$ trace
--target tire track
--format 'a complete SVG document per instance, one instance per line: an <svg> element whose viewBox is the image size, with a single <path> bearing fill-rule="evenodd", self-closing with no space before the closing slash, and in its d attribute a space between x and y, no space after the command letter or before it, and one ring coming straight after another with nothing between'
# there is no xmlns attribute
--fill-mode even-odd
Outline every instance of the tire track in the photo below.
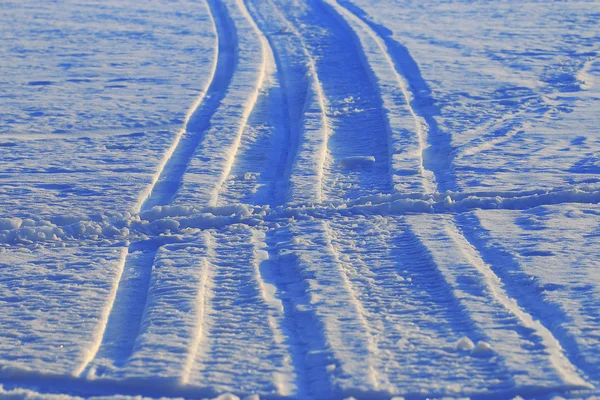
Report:
<svg viewBox="0 0 600 400"><path fill-rule="evenodd" d="M140 253L135 251L144 244L130 245L123 262L123 272L116 283L115 298L109 302L106 320L100 322L100 334L89 354L81 365L74 372L75 376L85 375L94 378L105 373L111 373L124 364L132 353L134 343L140 331L140 323L145 306L154 259L160 245L154 241L150 241L148 246ZM167 153L166 158L143 203L139 206L140 210L146 210L158 205L165 205L170 203L180 184L187 166L195 149L201 141L203 132L209 122L210 115L215 112L221 100L224 96L234 70L234 60L230 54L234 45L235 31L233 26L229 24L221 4L206 3L218 38L218 51L213 76L205 95L197 100L197 108L186 115L185 132L181 133Z"/></svg>
<svg viewBox="0 0 600 400"><path fill-rule="evenodd" d="M199 346L205 334L205 317L207 313L214 276L209 260L212 255L213 244L209 232L203 232L196 236L186 237L182 242L164 245L158 250L153 268L139 333L134 338L135 342L131 356L118 377L131 380L139 379L149 375L157 377L154 381L169 389L176 387L187 387L188 377L194 363ZM188 387L200 393L211 391L207 388Z"/></svg>
<svg viewBox="0 0 600 400"><path fill-rule="evenodd" d="M437 397L452 396L458 393L466 395L484 393L489 390L495 392L507 392L511 387L511 378L502 364L488 359L472 357L456 348L456 343L466 336L478 338L482 335L472 325L468 317L452 297L452 289L444 279L429 255L428 250L413 234L403 217L378 216L374 217L353 216L332 221L328 233L340 264L345 272L361 306L372 344L369 348L374 381L366 385L353 382L349 387L357 393L358 397L367 397L376 393L414 397L426 395ZM423 358L423 353L429 354L427 358ZM360 380L360 375L354 378Z"/></svg>
<svg viewBox="0 0 600 400"><path fill-rule="evenodd" d="M167 153L165 160L161 165L155 178L147 193L142 195L143 203L138 207L143 212L151 209L155 206L163 206L171 203L183 181L183 177L191 161L195 151L203 139L206 131L210 126L213 117L227 93L227 90L231 83L238 60L237 34L233 23L229 18L223 4L219 1L207 0L206 4L213 24L217 41L215 62L210 83L203 95L199 97L186 116L184 128Z"/></svg>
<svg viewBox="0 0 600 400"><path fill-rule="evenodd" d="M424 167L423 153L426 146L427 132L422 119L417 116L410 104L411 95L408 83L396 69L385 44L369 26L335 1L323 0L328 7L354 31L358 41L357 46L361 47L365 57L365 64L372 74L372 85L377 88L382 100L387 131L390 162L390 171L392 183L396 192L411 193L432 194L436 192L434 175Z"/></svg>
<svg viewBox="0 0 600 400"><path fill-rule="evenodd" d="M158 246L152 241L134 243L127 250L127 255L124 261L123 272L119 278L117 291L113 302L110 308L110 314L106 321L103 335L93 358L89 360L90 364L86 364L74 374L79 376L85 371L85 375L96 377L104 375L105 371L121 367L131 354L135 338L138 333L146 300L148 284L150 279L151 269Z"/></svg>
<svg viewBox="0 0 600 400"><path fill-rule="evenodd" d="M409 106L414 117L422 146L422 153L423 167L434 175L437 192L443 192L457 190L456 178L453 168L454 152L450 134L440 129L435 118L439 114L439 110L432 95L431 89L423 77L418 64L411 55L408 49L393 38L393 33L386 28L371 21L364 11L348 1L340 1L344 8L371 29L385 44L385 51L393 62L396 70L406 83L402 88L405 93L406 101Z"/></svg>
<svg viewBox="0 0 600 400"><path fill-rule="evenodd" d="M311 388L314 382L319 382L324 376L319 376L322 371L314 363L315 357L306 357L312 351L325 349L326 345L321 328L309 311L300 307L307 295L307 283L303 279L301 274L296 268L296 256L286 248L292 236L287 228L267 231L266 240L268 254L267 265L263 273L266 284L272 284L275 289L273 296L280 302L282 317L280 325L285 337L283 341L288 348L294 370L295 384L296 389L294 394L295 398L313 398L315 394Z"/></svg>
<svg viewBox="0 0 600 400"><path fill-rule="evenodd" d="M231 227L225 230L208 232L210 246L207 261L210 271L211 282L208 292L203 297L207 304L202 323L204 327L201 338L195 339L189 351L190 358L181 383L197 387L211 387L217 393L229 392L243 395L250 393L268 393L279 396L290 396L295 390L293 370L280 328L281 304L273 295L274 289L263 279L264 263L268 258L263 233L246 227Z"/></svg>
<svg viewBox="0 0 600 400"><path fill-rule="evenodd" d="M241 201L250 204L266 204L272 207L285 204L288 190L288 183L294 158L297 152L299 131L301 126L303 100L306 96L306 66L301 64L292 53L297 44L290 40L290 35L281 32L286 32L285 24L281 20L277 10L271 1L248 1L248 10L269 45L266 84L251 116L241 143L238 161L234 167L234 175L225 183L224 192L220 196L220 204L224 205Z"/></svg>
<svg viewBox="0 0 600 400"><path fill-rule="evenodd" d="M218 197L224 183L229 176L237 155L244 131L248 123L249 118L257 103L260 93L264 86L267 70L270 66L272 57L268 43L266 39L256 24L249 12L243 0L236 0L235 3L242 15L250 25L251 29L258 38L260 45L260 61L259 71L255 85L241 115L241 120L236 132L235 139L229 146L224 148L229 157L226 161L218 181L211 195L209 205L215 206L218 201ZM252 47L241 49L247 51L251 54L256 50ZM242 28L243 37L249 36L247 30ZM248 61L244 59L240 61ZM250 65L250 62L245 63Z"/></svg>
<svg viewBox="0 0 600 400"><path fill-rule="evenodd" d="M391 192L391 182L389 174L389 162L388 141L383 106L377 89L373 84L371 74L355 33L326 6L319 2L310 2L304 7L288 7L285 11L290 22L297 26L303 26L301 33L307 51L314 63L316 77L322 89L322 102L330 132L326 136L327 150L322 178L323 184L323 201L332 201L372 194Z"/></svg>
<svg viewBox="0 0 600 400"><path fill-rule="evenodd" d="M294 345L293 351L296 355L300 392L310 398L325 399L352 395L372 388L377 380L371 357L372 342L367 334L368 328L359 302L329 236L327 223L323 221L302 221L281 229L272 236L273 259L277 260L279 275L275 277L284 308L286 326ZM358 383L358 388L352 387L351 383ZM307 355L302 359L301 354Z"/></svg>
<svg viewBox="0 0 600 400"><path fill-rule="evenodd" d="M81 363L73 372L73 376L77 377L81 376L88 366L95 358L104 338L107 324L110 319L113 307L117 299L119 286L122 278L128 255L130 249L124 248L122 251L120 266L120 271L115 278L115 284L111 292L107 301L107 305L100 321L100 323L94 335L94 339L88 352L84 355Z"/></svg>
<svg viewBox="0 0 600 400"><path fill-rule="evenodd" d="M381 37L388 49L386 51L394 62L399 73L405 77L411 87L411 92L406 93L407 100L413 110L415 117L419 114L423 117L426 125L421 129L421 133L429 131L428 139L429 149L423 149L423 158L424 166L433 172L436 179L437 193L456 187L456 180L452 171L453 152L448 136L439 131L432 116L436 113L430 94L430 90L421 75L418 66L410 56L408 50L392 39L390 32L386 32L384 28L370 22L363 12L354 5L344 2L346 8ZM487 274L487 269L482 264L477 262L477 257L467 256L468 262L487 278L488 282L495 282L494 278L499 280L492 284L495 298L528 329L535 329L541 340L540 344L552 355L548 358L548 362L558 373L559 379L568 387L587 387L588 383L578 377L572 364L564 358L562 346L544 325L534 322L528 314L521 313L518 309L511 305L517 302L503 293L498 296L498 287L494 286L502 284L498 277ZM445 231L439 234L448 240L458 243L463 241L471 245L463 235L455 228L448 227ZM447 269L445 275L445 279L452 283L454 269ZM443 156L441 163L432 163L427 160L433 155L438 157ZM434 231L440 227L431 227ZM332 2L335 8L338 3ZM513 368L518 367L513 363Z"/></svg>
<svg viewBox="0 0 600 400"><path fill-rule="evenodd" d="M304 38L298 30L273 1L269 0L266 5L270 6L262 13L264 19L280 27L276 34L270 34L279 59L288 58L288 62L292 60L294 67L290 68L289 81L289 87L295 87L294 94L290 98L290 118L301 122L297 125L291 125L297 132L298 139L291 141L295 146L293 150L294 158L288 156L286 160L286 177L289 182L287 186L286 205L316 204L322 202L323 196L323 173L327 156L327 144L330 134L329 119L326 112L326 101L324 97L322 85L317 76L315 61L309 52ZM292 40L287 40L288 34L295 38L300 47ZM287 38L278 40L278 34ZM298 82L302 82L302 87L298 89Z"/></svg>
<svg viewBox="0 0 600 400"><path fill-rule="evenodd" d="M125 251L125 255L123 259L123 270L119 278L114 299L108 307L109 313L105 321L101 323L102 333L99 338L98 344L85 362L74 372L75 376L84 376L89 379L107 378L119 376L119 370L125 366L133 352L134 346L141 329L143 316L147 306L147 299L157 251L166 243L179 241L174 237L166 236L159 238L154 238L133 243Z"/></svg>

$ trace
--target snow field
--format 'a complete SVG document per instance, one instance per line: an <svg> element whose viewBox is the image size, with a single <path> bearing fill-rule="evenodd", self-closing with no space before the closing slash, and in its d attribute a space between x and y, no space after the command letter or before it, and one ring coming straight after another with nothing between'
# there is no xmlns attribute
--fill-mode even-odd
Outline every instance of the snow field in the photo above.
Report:
<svg viewBox="0 0 600 400"><path fill-rule="evenodd" d="M594 121L597 66L592 33L567 35L563 22L585 24L585 2L546 8L549 26L543 37L560 37L556 44L540 41L523 15L505 30L515 38L502 48L502 14L513 10L511 2L485 6L461 3L402 6L394 1L209 0L200 6L182 5L176 11L147 8L136 18L134 6L73 5L75 13L100 14L89 29L101 29L103 19L117 12L126 24L143 24L165 15L155 35L195 35L199 43L168 41L160 71L172 77L166 87L191 87L190 92L157 92L157 103L142 102L129 114L105 114L109 122L122 121L105 133L93 117L80 133L62 127L64 114L40 123L58 129L52 134L25 127L39 112L20 119L9 116L0 145L4 165L1 198L6 200L0 220L0 337L0 396L53 398L61 396L227 398L331 398L452 397L499 398L591 395L599 383L595 262L598 245L597 131ZM58 80L41 76L25 85L65 106L72 104L54 92ZM32 96L17 99L12 85L6 115L35 100ZM130 82L121 76L111 88L129 92L155 80ZM543 48L552 65L543 70L540 55L527 53L529 48ZM99 66L83 64L100 75L86 82L93 89L103 75ZM122 41L123 55L147 42ZM153 122L152 114L175 117L172 125ZM33 65L29 55L10 44L8 54L25 54L23 65ZM454 26L461 16L467 19L467 34ZM10 26L19 27L24 17L12 12ZM64 29L47 33L69 38L71 24ZM529 18L537 14L532 4L525 5ZM171 26L181 18L191 18L185 26ZM486 31L481 43L469 38ZM132 62L126 72L143 67ZM118 96L101 99L118 104Z"/></svg>

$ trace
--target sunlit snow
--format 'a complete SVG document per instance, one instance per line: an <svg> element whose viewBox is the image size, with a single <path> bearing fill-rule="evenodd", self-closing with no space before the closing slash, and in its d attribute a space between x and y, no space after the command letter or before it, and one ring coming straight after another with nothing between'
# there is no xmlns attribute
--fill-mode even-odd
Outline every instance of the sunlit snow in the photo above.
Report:
<svg viewBox="0 0 600 400"><path fill-rule="evenodd" d="M600 4L596 1L474 1L342 0L58 1L7 0L0 3L0 398L60 399L97 398L339 399L438 398L580 398L600 395L600 105Z"/></svg>

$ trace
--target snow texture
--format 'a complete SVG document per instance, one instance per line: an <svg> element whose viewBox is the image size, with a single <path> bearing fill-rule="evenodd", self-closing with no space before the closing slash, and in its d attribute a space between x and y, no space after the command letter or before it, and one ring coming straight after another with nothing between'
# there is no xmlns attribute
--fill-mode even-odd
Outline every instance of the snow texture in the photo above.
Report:
<svg viewBox="0 0 600 400"><path fill-rule="evenodd" d="M0 349L0 399L152 398L277 399L502 398L580 398L600 395L600 277L600 31L598 2L340 0L79 1L43 2L7 0L0 4Z"/></svg>

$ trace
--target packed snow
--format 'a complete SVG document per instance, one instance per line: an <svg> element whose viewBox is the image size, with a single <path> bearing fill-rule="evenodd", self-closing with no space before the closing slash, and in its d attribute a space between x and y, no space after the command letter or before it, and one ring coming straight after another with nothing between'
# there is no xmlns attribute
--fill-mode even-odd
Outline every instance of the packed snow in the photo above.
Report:
<svg viewBox="0 0 600 400"><path fill-rule="evenodd" d="M306 0L88 1L39 2L7 0L0 4L0 331L0 399L151 398L276 399L503 398L575 398L600 396L600 274L600 5L596 0L567 2L505 1Z"/></svg>

